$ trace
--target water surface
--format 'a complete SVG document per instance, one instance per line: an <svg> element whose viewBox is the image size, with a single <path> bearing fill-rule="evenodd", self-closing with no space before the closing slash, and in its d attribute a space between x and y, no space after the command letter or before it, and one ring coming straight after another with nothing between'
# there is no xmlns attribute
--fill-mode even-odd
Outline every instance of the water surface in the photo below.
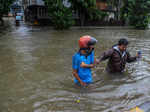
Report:
<svg viewBox="0 0 150 112"><path fill-rule="evenodd" d="M149 84L150 80L150 37L149 39L150 31L148 30L137 30L120 28L98 29L73 29L66 31L58 31L54 30L50 27L28 26L23 23L19 27L15 27L13 19L7 19L5 28L0 27L0 111L3 112L97 112L123 112L131 109L137 106L141 106L141 108L148 112L148 108L150 103L144 103L150 101L150 88ZM105 67L107 62L103 62L94 69L93 68L94 79L94 83L91 89L79 89L75 87L73 83L72 68L72 56L78 49L78 38L83 35L89 35L93 36L98 40L98 44L96 46L96 57L98 57L101 53L110 48L121 38L127 38L130 42L128 49L131 53L131 55L135 55L136 51L141 50L143 56L141 60L135 63L127 64L126 71L124 75L115 76L105 73ZM78 99L81 102L77 102Z"/></svg>

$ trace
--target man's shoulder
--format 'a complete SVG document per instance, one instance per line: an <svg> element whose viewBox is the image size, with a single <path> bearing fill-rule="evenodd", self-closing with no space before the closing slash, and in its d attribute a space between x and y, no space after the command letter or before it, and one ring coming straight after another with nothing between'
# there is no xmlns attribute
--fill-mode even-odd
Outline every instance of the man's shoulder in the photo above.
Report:
<svg viewBox="0 0 150 112"><path fill-rule="evenodd" d="M78 52L74 54L73 57L75 59L81 58L80 57L80 53Z"/></svg>
<svg viewBox="0 0 150 112"><path fill-rule="evenodd" d="M80 54L81 53L77 52L75 53L74 53L73 57L76 56L80 56Z"/></svg>

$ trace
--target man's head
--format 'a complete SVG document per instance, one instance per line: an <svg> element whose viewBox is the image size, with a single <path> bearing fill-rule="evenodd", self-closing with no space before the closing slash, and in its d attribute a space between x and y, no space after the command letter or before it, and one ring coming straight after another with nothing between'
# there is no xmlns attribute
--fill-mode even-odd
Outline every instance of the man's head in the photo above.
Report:
<svg viewBox="0 0 150 112"><path fill-rule="evenodd" d="M85 52L87 55L91 53L94 49L94 45L98 42L97 41L95 38L88 35L84 36L82 36L79 40L79 44L80 50L85 51Z"/></svg>
<svg viewBox="0 0 150 112"><path fill-rule="evenodd" d="M118 41L118 46L120 50L121 51L125 51L127 49L128 41L129 40L123 38Z"/></svg>

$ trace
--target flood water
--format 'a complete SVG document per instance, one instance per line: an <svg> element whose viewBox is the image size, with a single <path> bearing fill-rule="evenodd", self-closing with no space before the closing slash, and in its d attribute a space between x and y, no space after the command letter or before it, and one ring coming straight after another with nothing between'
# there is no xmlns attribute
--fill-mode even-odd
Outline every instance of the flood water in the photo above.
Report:
<svg viewBox="0 0 150 112"><path fill-rule="evenodd" d="M138 30L118 28L96 29L73 29L65 31L56 31L49 27L29 26L23 24L18 27L15 26L12 19L7 19L5 28L0 28L0 112L123 112L128 111L133 108L137 106L146 111L149 112L150 103L146 103L144 102L150 102L150 35L150 30ZM107 61L103 62L93 69L94 78L94 82L91 86L91 88L81 89L75 87L73 82L72 69L72 56L78 49L78 38L83 35L90 35L95 37L98 41L95 53L97 58L103 51L109 49L113 45L121 38L127 38L130 42L128 49L133 57L136 53L136 51L141 50L142 52L142 59L137 62L127 64L125 74L116 76L105 73L105 68Z"/></svg>

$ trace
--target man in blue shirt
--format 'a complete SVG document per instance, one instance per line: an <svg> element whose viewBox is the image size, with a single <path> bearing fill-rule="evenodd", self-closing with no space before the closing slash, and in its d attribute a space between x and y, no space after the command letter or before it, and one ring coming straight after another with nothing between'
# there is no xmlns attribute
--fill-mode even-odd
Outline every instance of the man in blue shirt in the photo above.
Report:
<svg viewBox="0 0 150 112"><path fill-rule="evenodd" d="M80 48L78 52L73 56L72 62L73 72L75 85L76 84L80 86L85 86L93 82L92 76L91 69L92 68L96 65L93 64L95 64L94 53L94 45L95 45L97 41L96 39L92 37L87 35L88 36L84 36L79 39L79 46Z"/></svg>

